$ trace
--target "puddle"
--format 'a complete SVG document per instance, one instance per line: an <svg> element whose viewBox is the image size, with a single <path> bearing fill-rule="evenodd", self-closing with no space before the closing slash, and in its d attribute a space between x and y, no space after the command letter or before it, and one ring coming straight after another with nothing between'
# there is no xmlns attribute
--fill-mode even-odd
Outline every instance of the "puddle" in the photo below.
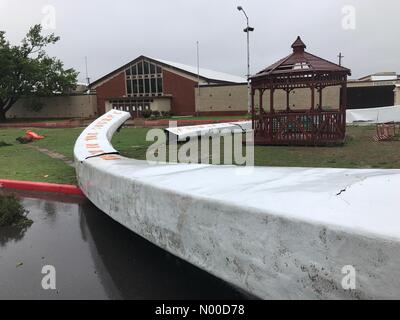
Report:
<svg viewBox="0 0 400 320"><path fill-rule="evenodd" d="M23 203L34 223L24 231L11 228L0 228L0 299L241 299L249 297L221 280L160 249L114 221L88 202L73 204L70 198L44 199L27 198L24 193ZM41 285L44 276L41 272L44 265L53 265L56 270L56 290L44 290Z"/></svg>

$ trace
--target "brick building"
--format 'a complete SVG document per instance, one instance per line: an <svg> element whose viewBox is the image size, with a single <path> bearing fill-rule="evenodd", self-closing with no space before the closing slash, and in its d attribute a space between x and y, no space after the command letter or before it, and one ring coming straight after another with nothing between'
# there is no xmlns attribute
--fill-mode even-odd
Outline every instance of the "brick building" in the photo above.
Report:
<svg viewBox="0 0 400 320"><path fill-rule="evenodd" d="M147 57L142 55L125 65L117 69L92 83L90 86L91 91L97 94L97 113L100 115L113 108L130 112L134 116L139 116L143 110L148 109L162 111L168 111L175 115L192 115L196 114L196 107L195 88L200 84L246 84L246 79L236 76L201 68L193 67L177 63Z"/></svg>

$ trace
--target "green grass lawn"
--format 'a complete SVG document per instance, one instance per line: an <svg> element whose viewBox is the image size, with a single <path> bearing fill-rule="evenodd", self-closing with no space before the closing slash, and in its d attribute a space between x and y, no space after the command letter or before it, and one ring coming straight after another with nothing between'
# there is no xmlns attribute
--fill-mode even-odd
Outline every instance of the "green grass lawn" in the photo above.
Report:
<svg viewBox="0 0 400 320"><path fill-rule="evenodd" d="M25 180L58 183L76 183L75 172L73 168L67 165L63 161L53 159L37 151L30 149L25 146L19 144L15 139L16 137L24 135L24 131L20 129L0 129L0 140L13 145L10 146L0 147L0 179L6 179ZM71 148L71 143L68 147Z"/></svg>
<svg viewBox="0 0 400 320"><path fill-rule="evenodd" d="M341 147L255 147L255 165L288 166L325 167L356 168L400 168L400 140L398 136L395 141L379 142L373 141L373 137L376 132L375 126L349 126L347 129L345 144Z"/></svg>
<svg viewBox="0 0 400 320"><path fill-rule="evenodd" d="M346 142L343 146L331 147L309 147L255 146L255 164L265 166L327 167L354 168L400 168L400 139L388 142L374 142L372 138L375 132L375 126L362 126L358 127L348 127ZM0 129L0 140L13 145L11 146L0 147L0 178L39 181L61 183L76 183L75 174L73 169L60 160L53 159L35 150L29 148L16 142L14 138L24 135L24 129ZM145 159L146 149L153 143L145 141L146 134L149 129L143 128L124 128L121 132L114 135L112 142L115 148L128 157L139 159ZM62 154L72 159L73 155L73 145L83 128L75 128L73 129L33 129L38 133L47 137L43 140L34 142L33 144Z"/></svg>

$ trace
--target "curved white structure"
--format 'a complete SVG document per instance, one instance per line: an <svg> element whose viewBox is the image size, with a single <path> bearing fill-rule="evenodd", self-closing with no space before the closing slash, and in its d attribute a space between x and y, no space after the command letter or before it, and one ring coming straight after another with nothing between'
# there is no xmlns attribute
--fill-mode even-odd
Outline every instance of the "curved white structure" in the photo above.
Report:
<svg viewBox="0 0 400 320"><path fill-rule="evenodd" d="M400 298L400 170L364 170L256 167L250 175L237 175L236 167L189 164L173 164L151 165L144 161L124 158L116 153L109 142L115 130L129 118L129 113L112 110L85 129L76 142L75 151L76 169L80 187L89 199L99 208L114 219L141 236L179 257L261 298Z"/></svg>

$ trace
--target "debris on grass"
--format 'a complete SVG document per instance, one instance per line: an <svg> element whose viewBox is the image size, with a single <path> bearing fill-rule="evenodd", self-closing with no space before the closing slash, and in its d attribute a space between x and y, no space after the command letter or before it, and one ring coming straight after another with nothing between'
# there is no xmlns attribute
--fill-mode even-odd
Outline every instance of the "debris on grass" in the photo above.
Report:
<svg viewBox="0 0 400 320"><path fill-rule="evenodd" d="M27 130L26 133L26 137L30 137L35 140L39 140L44 139L44 136L42 136L30 130Z"/></svg>
<svg viewBox="0 0 400 320"><path fill-rule="evenodd" d="M25 144L30 143L34 140L33 139L32 137L19 137L15 139L22 144Z"/></svg>
<svg viewBox="0 0 400 320"><path fill-rule="evenodd" d="M0 141L0 147L12 146L10 145L12 144L9 144L3 141Z"/></svg>

